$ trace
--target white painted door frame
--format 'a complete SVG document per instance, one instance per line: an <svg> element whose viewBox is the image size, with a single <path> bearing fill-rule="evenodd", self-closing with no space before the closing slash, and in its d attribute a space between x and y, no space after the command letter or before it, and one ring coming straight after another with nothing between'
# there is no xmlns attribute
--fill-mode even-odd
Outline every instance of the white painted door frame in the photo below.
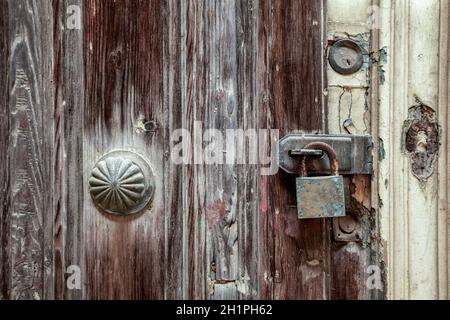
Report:
<svg viewBox="0 0 450 320"><path fill-rule="evenodd" d="M375 210L382 240L380 250L384 255L386 283L385 296L389 299L449 299L449 174L450 169L449 136L449 72L450 43L449 0L327 0L327 35L329 40L339 34L369 37L372 63L371 75L360 72L352 76L340 76L328 68L328 89L325 94L328 100L328 130L332 133L372 134L375 142L375 170L372 182L372 194L371 205ZM418 104L418 99L434 114L441 128L439 137L440 147L434 162L431 176L422 182L413 174L411 153L405 152L405 123L408 119L410 108ZM426 137L418 142L418 148L429 148ZM347 127L341 115L348 116L351 126ZM365 98L366 88L370 88L371 99Z"/></svg>
<svg viewBox="0 0 450 320"><path fill-rule="evenodd" d="M450 8L448 0L404 0L400 1L382 0L378 3L380 10L379 48L386 48L387 59L380 67L380 71L384 73L384 82L380 81L374 93L379 98L378 113L378 128L380 156L378 170L375 174L378 179L379 209L382 237L384 241L387 277L387 297L391 299L449 299L448 261L449 239L449 194L448 190L450 162L449 155L449 83L449 12ZM408 119L409 108L417 104L418 99L433 110L441 128L439 153L433 164L433 174L422 183L412 172L412 161L409 153L404 151L405 141L404 121ZM425 144L419 147L430 147Z"/></svg>

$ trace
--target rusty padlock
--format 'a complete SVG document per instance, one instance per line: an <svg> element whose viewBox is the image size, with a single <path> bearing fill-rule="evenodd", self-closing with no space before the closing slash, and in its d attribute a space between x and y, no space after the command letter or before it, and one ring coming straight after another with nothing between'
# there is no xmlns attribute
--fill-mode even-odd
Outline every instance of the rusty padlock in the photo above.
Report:
<svg viewBox="0 0 450 320"><path fill-rule="evenodd" d="M339 166L336 154L331 146L322 142L315 142L303 147L307 150L314 149L321 150L327 155L330 161L332 176L308 177L306 162L307 157L303 156L300 160L300 176L296 180L296 190L298 218L302 219L340 217L345 216L345 201L343 177L339 175Z"/></svg>

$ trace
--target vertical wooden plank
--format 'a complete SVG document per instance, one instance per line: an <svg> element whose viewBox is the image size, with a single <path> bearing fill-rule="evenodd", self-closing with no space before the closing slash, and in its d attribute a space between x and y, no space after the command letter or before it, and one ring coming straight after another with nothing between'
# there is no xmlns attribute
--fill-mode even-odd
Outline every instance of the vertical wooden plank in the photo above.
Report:
<svg viewBox="0 0 450 320"><path fill-rule="evenodd" d="M53 66L52 43L52 7L50 2L38 3L31 1L2 1L2 12L3 22L9 35L1 40L10 50L8 57L7 72L8 105L3 114L3 122L9 116L8 134L10 139L1 142L7 145L8 163L5 181L8 181L3 202L2 225L2 243L7 249L3 251L2 268L6 273L2 281L2 294L11 299L40 299L53 297L52 280L52 252L53 248L52 233L53 217L52 213L51 196L53 189L51 163L53 140L53 122L51 116L53 112L53 101L52 70Z"/></svg>
<svg viewBox="0 0 450 320"><path fill-rule="evenodd" d="M221 136L226 129L237 129L237 116L238 112L237 97L237 45L236 12L234 1L224 1L215 2L205 2L206 21L205 36L207 66L208 74L212 77L212 81L206 81L206 103L202 120L205 130L212 127ZM211 163L205 166L205 176L206 188L205 201L207 225L206 254L206 259L207 266L211 266L208 272L210 280L215 283L234 282L238 279L238 225L237 218L238 214L237 201L238 188L237 183L237 166ZM226 287L232 292L223 295L235 297L237 289L235 285ZM214 291L211 294L214 299Z"/></svg>
<svg viewBox="0 0 450 320"><path fill-rule="evenodd" d="M264 225L267 214L260 214L259 191L259 183L263 176L260 176L260 164L252 162L252 158L259 159L260 143L259 131L260 127L260 113L265 113L260 108L260 95L264 96L264 92L260 92L260 73L264 74L264 67L260 65L259 54L264 58L264 50L260 50L259 44L266 39L259 39L260 17L260 1L236 1L236 5L237 77L237 128L243 130L244 134L242 145L236 140L236 155L243 154L247 163L238 165L237 171L238 249L239 254L237 288L240 299L256 299L267 298L265 287L264 274L270 274L270 269L267 264L268 255L261 244L265 241L265 237L261 237L260 230L264 230Z"/></svg>
<svg viewBox="0 0 450 320"><path fill-rule="evenodd" d="M187 3L188 13L186 20L186 34L192 36L194 51L190 51L188 46L186 62L195 61L192 67L187 68L202 78L199 84L191 85L187 83L187 88L193 91L192 100L188 98L187 113L189 131L194 134L193 142L194 148L203 150L202 140L205 131L211 128L215 136L224 134L226 129L235 129L237 125L237 93L236 32L236 14L234 1L220 1L219 2ZM194 179L193 187L198 190L190 203L188 212L197 213L188 217L188 226L196 225L201 232L206 232L206 238L199 234L200 238L189 243L198 243L200 249L205 244L205 255L200 255L194 264L199 266L204 263L206 269L204 275L208 277L210 298L214 298L214 288L216 284L227 282L233 284L238 278L238 247L237 202L236 165L226 165L220 160L210 162L204 157L199 158L194 155L194 162L200 165L190 166L189 176ZM228 294L236 297L236 284L226 287L234 292ZM195 236L196 231L192 229L187 237ZM197 67L203 69L201 73L196 70Z"/></svg>
<svg viewBox="0 0 450 320"><path fill-rule="evenodd" d="M269 195L272 179L269 175L260 175L257 188L258 196L258 229L257 234L258 240L259 286L258 294L261 299L273 299L274 295L273 279L274 269L274 238L273 227L272 200ZM255 100L258 105L258 128L265 130L273 128L273 110L271 102L271 91L269 86L270 80L271 55L268 47L270 42L271 18L271 11L270 0L261 0L253 8L257 13L257 33L258 43L256 44L257 56L257 92ZM269 139L258 140L259 149L268 150L269 155L272 151L273 144L269 146Z"/></svg>
<svg viewBox="0 0 450 320"><path fill-rule="evenodd" d="M439 299L439 285L438 272L439 256L438 235L439 231L438 218L441 214L439 207L439 195L435 198L431 195L440 194L439 185L439 169L437 164L435 174L427 181L429 185L425 187L418 179L411 175L408 180L406 205L403 209L409 225L407 236L410 292L410 299ZM422 2L408 1L409 13L407 27L411 35L418 37L405 43L409 59L408 72L408 78L412 84L404 93L407 98L404 111L407 115L406 106L413 107L415 96L433 108L441 117L440 111L447 108L440 108L441 102L445 101L443 96L439 94L440 82L440 75L446 72L439 58L441 55L448 58L449 54L444 46L441 52L440 40L441 32L441 5L446 8L447 2ZM408 160L408 171L411 172L411 162ZM449 191L445 190L441 196L445 196ZM427 150L431 150L431 145L426 145ZM447 161L445 155L441 160ZM444 28L443 33L449 33ZM399 82L400 78L394 81Z"/></svg>
<svg viewBox="0 0 450 320"><path fill-rule="evenodd" d="M449 25L448 21L449 7L448 1L407 1L399 2L382 0L380 46L387 47L387 62L384 67L386 81L379 88L379 136L384 145L385 156L379 167L378 184L380 199L383 204L380 208L382 236L386 246L387 261L388 299L448 299L448 221L449 217L448 186L448 91L448 72L449 50L448 41ZM405 150L405 122L411 115L411 107L417 106L419 99L436 118L442 130L439 135L439 152L433 164L432 175L421 182L413 173L412 164L418 165ZM434 147L427 136L425 147L428 154L432 155Z"/></svg>
<svg viewBox="0 0 450 320"><path fill-rule="evenodd" d="M186 297L195 298L208 296L213 299L247 297L258 297L259 278L258 245L259 238L258 227L258 165L238 165L236 158L234 163L225 164L227 155L232 156L242 153L246 155L257 153L257 142L253 141L246 147L225 139L228 130L235 130L232 134L243 134L245 130L257 130L259 125L258 114L257 40L257 25L258 5L256 1L228 1L208 2L188 1L182 5L182 28L184 37L182 53L183 85L183 110L185 118L183 127L189 130L193 144L193 150L202 152L212 142L211 137L202 137L210 129L209 133L223 138L223 144L218 147L220 160L208 162L209 153L203 157L199 153L191 155L191 164L185 168L186 181L185 206L186 215L184 244L185 260L187 265L185 291ZM203 282L207 277L208 283Z"/></svg>
<svg viewBox="0 0 450 320"><path fill-rule="evenodd" d="M331 294L330 299L337 300L352 300L365 299L365 271L364 267L366 266L365 259L366 257L357 243L353 242L348 243L333 243L332 253L331 256L332 270L330 275L331 281Z"/></svg>
<svg viewBox="0 0 450 320"><path fill-rule="evenodd" d="M273 1L269 3L271 44L269 48L270 66L271 109L269 115L273 117L272 127L279 128L281 136L295 131L320 132L324 131L324 105L322 101L323 79L323 1L291 1ZM271 200L271 212L274 216L273 230L275 239L275 268L274 272L275 290L275 299L324 299L328 297L327 287L328 257L328 236L327 221L319 220L299 221L296 216L295 185L294 178L281 172L270 180L271 185L268 195Z"/></svg>
<svg viewBox="0 0 450 320"><path fill-rule="evenodd" d="M376 211L372 209L370 177L357 175L345 178L347 193L347 213L359 226L355 232L359 232L361 241L335 241L335 235L332 233L331 246L330 297L335 300L350 299L367 299L374 298L380 291L368 288L365 283L369 275L367 271L370 265L381 268L379 261L377 223ZM371 133L371 113L373 109L371 104L372 88L376 83L372 80L372 72L378 76L378 70L374 63L377 58L372 58L371 63L367 63L357 72L351 75L343 75L335 72L327 62L327 71L328 127L329 133L340 134L355 134L362 135ZM353 10L349 13L347 0L327 1L327 30L328 50L335 41L342 39L351 39L358 42L365 52L373 52L374 57L378 55L378 48L371 46L373 33L377 30L370 30L367 22L369 17L368 11L372 3L372 0L360 1L352 6ZM345 224L349 217L335 219L334 223Z"/></svg>
<svg viewBox="0 0 450 320"><path fill-rule="evenodd" d="M450 128L450 114L449 110L450 100L450 2L440 4L440 30L439 41L440 45L439 52L439 115L443 132L448 132L442 136L441 144L443 149L446 150L445 161L441 161L438 168L439 172L439 199L437 215L437 223L438 267L437 271L438 275L438 290L437 295L439 300L446 300L450 299L450 259L449 255L450 249L450 218L449 213L450 201L449 182L448 175L450 171L449 151L450 137L448 133Z"/></svg>
<svg viewBox="0 0 450 320"><path fill-rule="evenodd" d="M397 83L394 79L394 75L402 75L403 79L408 79L408 43L410 36L409 22L410 18L409 11L410 1L395 3L391 1L382 1L382 7L387 9L383 13L383 29L381 33L381 45L391 49L387 54L388 63L384 67L386 78L384 85L380 86L379 137L384 143L385 161L380 163L379 174L380 198L384 205L379 209L382 217L382 237L387 240L388 288L388 297L410 299L409 284L408 252L409 245L407 237L409 233L408 212L402 208L407 208L407 192L403 191L407 189L409 177L401 175L391 176L391 168L402 171L407 171L409 162L402 154L401 148L396 144L401 142L402 122L393 119L406 119L408 101L406 95L408 83L404 81ZM403 108L395 108L391 105L392 101ZM395 216L390 214L395 212Z"/></svg>
<svg viewBox="0 0 450 320"><path fill-rule="evenodd" d="M85 184L81 177L83 170L83 134L83 130L84 76L82 41L82 0L55 0L53 3L55 24L54 29L55 67L54 81L55 85L55 110L54 114L55 122L54 142L55 148L53 163L55 178L54 183L55 191L53 195L54 215L54 259L55 299L82 299L84 290L85 277L83 250L83 207ZM76 288L68 290L66 283L66 272L70 266L78 267L81 272L81 289Z"/></svg>
<svg viewBox="0 0 450 320"><path fill-rule="evenodd" d="M194 159L193 149L185 152L191 152L189 163L183 167L184 190L183 197L183 209L184 213L183 230L183 254L184 268L183 273L184 283L183 292L185 298L198 299L203 299L207 297L207 283L208 271L211 267L206 260L206 218L205 193L209 191L205 186L205 166ZM204 116L204 110L207 106L207 95L206 91L208 70L208 65L204 62L208 53L205 43L205 13L204 2L194 1L181 2L182 13L180 18L182 37L181 49L182 95L182 101L183 119L182 126L190 136L191 143L195 146L198 142L195 126L196 122L202 123ZM202 131L197 134L202 135Z"/></svg>
<svg viewBox="0 0 450 320"><path fill-rule="evenodd" d="M9 212L11 193L9 182L9 155L8 151L9 145L9 116L10 112L9 99L8 65L9 57L9 43L8 4L7 0L0 2L0 94L3 98L0 101L0 161L3 165L0 168L0 261L0 300L8 299L9 295L11 269L9 261L9 255L10 221Z"/></svg>
<svg viewBox="0 0 450 320"><path fill-rule="evenodd" d="M174 0L166 0L164 4L165 5L164 34L164 76L164 113L166 116L163 123L167 123L165 131L165 149L166 161L164 177L165 183L165 188L164 192L166 200L165 215L166 215L165 230L165 254L166 260L165 283L165 299L182 299L184 296L183 286L185 282L183 270L187 267L183 259L183 233L184 227L183 223L186 214L183 205L183 196L185 193L183 171L184 166L173 163L168 156L171 151L171 138L174 131L183 127L183 111L181 103L181 80L182 76L181 65L181 47L180 43L181 35L181 2Z"/></svg>
<svg viewBox="0 0 450 320"><path fill-rule="evenodd" d="M368 264L374 266L378 266L380 272L378 280L381 280L376 287L372 287L366 295L369 299L374 299L382 300L387 299L388 292L387 291L386 266L386 255L384 243L381 234L381 216L379 208L383 205L379 191L379 185L371 178L370 183L371 220L370 220L372 229L371 234L372 241L370 258ZM371 66L371 82L370 94L371 92L370 103L371 108L370 116L371 132L373 139L373 175L378 175L381 161L384 160L383 147L383 142L379 138L379 120L378 113L373 110L379 107L380 99L380 85L384 85L383 73L379 71L383 69L386 62L383 57L384 51L380 39L381 32L380 27L371 31L371 35L370 44L371 52L378 51L378 57ZM375 8L381 8L378 12L379 16L378 22L381 27L381 21L382 9L380 0L372 0L371 5ZM366 267L366 278L368 275L369 271ZM368 199L369 195L364 197ZM366 279L366 288L368 283ZM368 194L369 190L364 193Z"/></svg>
<svg viewBox="0 0 450 320"><path fill-rule="evenodd" d="M84 223L87 280L88 286L86 294L88 298L149 299L162 299L164 295L164 281L166 266L164 247L165 241L165 198L164 193L165 125L163 86L163 32L164 2L159 0L135 1L130 0L112 1L89 0L84 2L84 57L85 67L84 164L84 181L87 181L90 171L100 156L113 149L127 149L141 154L152 166L155 177L155 193L152 206L140 215L129 217L113 217L100 213L92 203L85 192Z"/></svg>

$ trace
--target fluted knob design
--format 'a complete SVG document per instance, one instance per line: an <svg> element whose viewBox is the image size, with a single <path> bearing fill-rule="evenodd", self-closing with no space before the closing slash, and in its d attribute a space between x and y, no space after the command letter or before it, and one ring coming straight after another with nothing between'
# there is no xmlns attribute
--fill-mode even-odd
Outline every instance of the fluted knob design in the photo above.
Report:
<svg viewBox="0 0 450 320"><path fill-rule="evenodd" d="M148 201L150 184L146 180L145 174L140 166L128 158L116 154L112 154L100 160L93 169L89 181L89 190L93 200L97 206L111 214L126 215L135 213L144 207Z"/></svg>

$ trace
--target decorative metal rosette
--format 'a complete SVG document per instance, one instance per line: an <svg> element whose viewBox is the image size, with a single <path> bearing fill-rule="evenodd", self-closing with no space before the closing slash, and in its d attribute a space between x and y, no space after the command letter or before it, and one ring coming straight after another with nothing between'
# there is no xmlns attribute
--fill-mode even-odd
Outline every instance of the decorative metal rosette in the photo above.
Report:
<svg viewBox="0 0 450 320"><path fill-rule="evenodd" d="M89 191L94 202L97 207L108 213L116 215L128 215L135 214L143 210L149 203L153 195L154 185L154 177L150 166L143 158L136 154L128 151L114 151L106 155L99 160L93 169L89 181Z"/></svg>

